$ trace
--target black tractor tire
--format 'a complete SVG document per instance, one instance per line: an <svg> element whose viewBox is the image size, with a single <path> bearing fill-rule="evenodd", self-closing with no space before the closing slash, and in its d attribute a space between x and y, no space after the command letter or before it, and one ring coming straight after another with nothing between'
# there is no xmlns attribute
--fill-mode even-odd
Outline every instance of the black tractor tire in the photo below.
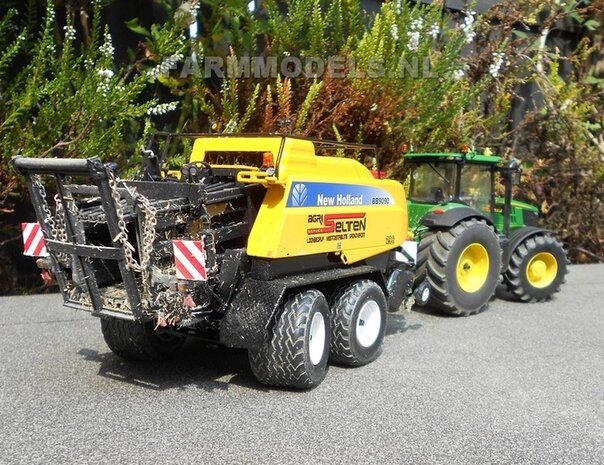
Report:
<svg viewBox="0 0 604 465"><path fill-rule="evenodd" d="M185 342L186 337L155 331L153 323L141 323L115 318L101 318L101 329L106 343L112 352L124 359L131 360L157 361L170 359L176 354Z"/></svg>
<svg viewBox="0 0 604 465"><path fill-rule="evenodd" d="M330 350L330 361L336 363L349 366L360 366L370 363L379 356L386 328L387 316L387 302L383 292L379 285L370 280L360 280L344 287L334 294L331 309L331 316L332 324Z"/></svg>
<svg viewBox="0 0 604 465"><path fill-rule="evenodd" d="M310 389L321 383L326 375L329 350L330 323L329 306L323 294L316 289L310 289L295 294L287 300L275 325L272 338L257 350L248 350L250 366L255 376L262 384L299 389Z"/></svg>
<svg viewBox="0 0 604 465"><path fill-rule="evenodd" d="M418 248L417 271L416 282L428 281L431 287L431 293L428 305L447 313L462 316L472 315L484 311L495 292L501 269L501 249L494 229L483 220L474 218L461 221L448 229L433 229L424 233ZM458 269L462 270L462 278L465 273L479 273L479 278L474 277L472 283L465 279L462 283L458 276ZM468 256L472 257L471 251L475 251L483 261L475 262L465 260ZM484 259L485 254L488 260Z"/></svg>
<svg viewBox="0 0 604 465"><path fill-rule="evenodd" d="M568 259L562 244L551 234L544 233L529 237L521 242L511 254L507 270L503 275L504 282L511 293L519 300L525 302L539 302L551 299L554 294L560 291L560 287L565 281L565 277L568 272ZM545 272L546 276L539 276L535 273Z"/></svg>

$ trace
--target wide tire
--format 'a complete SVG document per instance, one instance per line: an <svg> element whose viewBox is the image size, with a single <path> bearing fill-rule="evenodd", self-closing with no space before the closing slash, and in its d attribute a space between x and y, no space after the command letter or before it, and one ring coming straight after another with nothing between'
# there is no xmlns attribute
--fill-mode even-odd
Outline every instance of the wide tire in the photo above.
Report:
<svg viewBox="0 0 604 465"><path fill-rule="evenodd" d="M549 300L556 293L560 291L560 287L565 281L565 276L568 272L568 259L561 243L551 234L544 233L527 238L518 245L511 255L507 270L503 275L505 284L510 292L518 299L525 302L537 302Z"/></svg>
<svg viewBox="0 0 604 465"><path fill-rule="evenodd" d="M431 286L431 294L428 305L450 314L466 316L478 313L486 309L498 283L501 266L501 250L498 239L492 227L482 220L473 218L461 222L446 230L430 230L423 235L418 250L417 273L417 283L427 279Z"/></svg>
<svg viewBox="0 0 604 465"><path fill-rule="evenodd" d="M369 363L377 358L380 352L386 328L387 314L387 302L382 290L375 282L368 280L361 280L347 286L334 294L331 310L332 325L330 349L330 361L344 365L353 366L361 366Z"/></svg>
<svg viewBox="0 0 604 465"><path fill-rule="evenodd" d="M117 355L125 359L132 360L140 360L153 361L170 359L175 355L185 342L185 337L164 333L158 333L154 328L153 323L142 323L114 318L103 319L101 321L101 328L105 341L111 350Z"/></svg>
<svg viewBox="0 0 604 465"><path fill-rule="evenodd" d="M323 294L317 290L311 289L299 293L291 297L285 304L275 326L272 338L258 350L249 350L249 359L251 368L256 378L262 383L268 385L300 389L308 389L316 386L322 382L326 374L329 351L330 319L328 304Z"/></svg>

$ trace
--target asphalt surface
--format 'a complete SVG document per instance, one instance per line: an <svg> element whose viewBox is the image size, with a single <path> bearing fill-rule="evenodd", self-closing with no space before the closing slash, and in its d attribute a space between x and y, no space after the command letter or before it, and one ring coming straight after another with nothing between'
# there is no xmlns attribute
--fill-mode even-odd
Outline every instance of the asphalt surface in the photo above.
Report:
<svg viewBox="0 0 604 465"><path fill-rule="evenodd" d="M269 463L532 464L604 464L604 327L601 308L604 301L604 265L573 266L564 289L552 302L528 305L496 299L485 313L467 318L451 318L427 311L391 315L382 357L366 367L349 369L332 366L324 383L308 393L264 388L256 382L248 366L246 351L207 347L199 342L189 342L177 362L127 364L112 354L104 344L97 318L62 307L59 295L0 298L0 464L65 463Z"/></svg>

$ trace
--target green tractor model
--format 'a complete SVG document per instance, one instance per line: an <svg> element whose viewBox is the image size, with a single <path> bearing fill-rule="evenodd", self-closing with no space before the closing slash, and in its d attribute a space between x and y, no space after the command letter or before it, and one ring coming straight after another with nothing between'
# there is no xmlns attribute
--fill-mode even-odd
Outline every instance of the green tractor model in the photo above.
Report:
<svg viewBox="0 0 604 465"><path fill-rule="evenodd" d="M520 181L521 167L515 159L503 166L501 157L471 153L407 153L404 158L410 174L408 202L409 230L413 232L413 240L418 243L416 266L416 283L427 283L425 295L430 306L455 315L469 315L483 311L495 292L501 275L509 291L518 299L525 302L536 302L550 299L564 283L568 260L562 245L552 232L538 227L538 209L531 205L512 200L512 188ZM503 198L496 195L497 178L502 177L505 188Z"/></svg>

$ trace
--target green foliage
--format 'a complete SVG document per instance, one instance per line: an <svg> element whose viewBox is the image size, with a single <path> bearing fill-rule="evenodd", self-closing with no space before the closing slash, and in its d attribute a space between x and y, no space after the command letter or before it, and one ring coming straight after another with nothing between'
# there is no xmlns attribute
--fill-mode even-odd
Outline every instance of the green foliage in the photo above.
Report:
<svg viewBox="0 0 604 465"><path fill-rule="evenodd" d="M64 34L57 35L54 4L50 1L41 30L30 39L34 43L27 47L21 47L27 32L22 31L0 57L0 63L4 64L3 93L6 97L0 102L0 149L3 158L0 176L6 180L13 179L9 161L11 155L81 157L98 156L127 164L126 137L132 123L143 116L154 103L137 103L147 81L141 75L125 80L125 71L114 69L110 31L100 29L100 3L95 1L92 13L94 19L91 31L91 41L79 51L74 50L77 45L74 28L66 27ZM17 55L26 64L18 73L7 73L8 66ZM6 198L7 192L2 192L0 198ZM2 182L2 188L12 185Z"/></svg>
<svg viewBox="0 0 604 465"><path fill-rule="evenodd" d="M325 60L326 72L320 77L302 75L292 79L280 76L248 78L230 76L217 85L193 76L164 78L156 82L183 101L178 130L208 130L289 131L319 137L373 143L379 146L382 163L391 176L402 179L404 172L399 147L406 145L422 151L456 150L461 144L497 148L501 155L521 155L533 166L550 166L542 160L543 147L534 146L533 141L552 147L557 139L574 154L573 163L586 162L586 171L601 180L601 171L590 160L601 160L596 142L601 140L602 127L601 114L593 110L602 97L584 98L588 95L598 95L601 78L587 72L563 80L558 77L555 52L544 47L548 33L566 21L575 22L587 31L596 27L597 8L586 2L560 4L554 0L518 2L503 1L481 16L469 10L454 18L437 2L426 4L401 0L383 2L380 11L372 16L362 13L359 0L287 0L283 2L265 1L266 14L254 16L247 11L245 0L211 4L209 17L203 20L203 30L212 32L185 46L184 54L230 57L236 60L258 53L255 40L260 36L264 38L263 54L281 59L288 56L301 58L317 57ZM521 98L516 91L527 83L537 83L549 105L528 112L518 127L510 127L513 102ZM541 197L563 196L563 182L552 176L547 183L558 187L537 193L523 192L529 200L541 202ZM553 213L544 210L546 221L571 242L578 243L579 232L566 233ZM581 248L592 251L599 246L597 226L581 233L593 239ZM327 56L340 56L337 62L327 62ZM183 27L169 22L166 29ZM577 56L574 65L588 60ZM530 137L531 143L522 143L523 137ZM551 158L566 164L552 153ZM169 34L163 27L157 33ZM542 170L535 175L545 178ZM156 49L150 39L149 49ZM577 224L589 224L581 219Z"/></svg>
<svg viewBox="0 0 604 465"><path fill-rule="evenodd" d="M45 17L37 18L37 1L27 0L28 10L24 16L9 10L0 21L0 211L10 211L25 189L9 164L10 155L82 157L96 156L120 162L127 172L135 172L140 161L139 148L155 128L187 132L224 131L293 132L317 137L377 144L383 169L392 177L404 180L400 146L404 145L427 151L454 150L462 144L495 148L500 155L520 157L525 162L528 184L520 196L541 205L546 224L564 237L575 260L604 258L602 196L604 147L602 77L585 65L593 48L585 39L572 57L563 58L546 47L548 36L563 24L573 24L588 35L598 32L604 8L597 2L559 2L555 0L500 1L482 16L468 10L455 17L438 2L385 1L373 16L361 10L360 0L265 0L262 13L250 13L247 0L204 0L204 14L199 14L200 0L160 0L154 5L165 8L169 19L162 24L144 25L132 17L126 24L142 41L130 63L119 68L114 64L110 33L102 27L103 0L82 0L77 3L89 16L85 37L73 37L73 30L59 30L55 11L66 13L67 25L83 20L69 8L70 2L49 2ZM273 58L298 57L304 66L307 57L323 58L325 67L323 75L245 77L239 75L205 78L203 58L220 57L237 65L258 54ZM522 99L516 91L529 83L537 87L546 105L527 111L515 126L511 126L513 102ZM174 151L171 167L176 167L186 159L187 146ZM197 19L201 36L187 40L186 28ZM566 59L575 72L561 80L558 66ZM156 118L177 108L170 118Z"/></svg>

